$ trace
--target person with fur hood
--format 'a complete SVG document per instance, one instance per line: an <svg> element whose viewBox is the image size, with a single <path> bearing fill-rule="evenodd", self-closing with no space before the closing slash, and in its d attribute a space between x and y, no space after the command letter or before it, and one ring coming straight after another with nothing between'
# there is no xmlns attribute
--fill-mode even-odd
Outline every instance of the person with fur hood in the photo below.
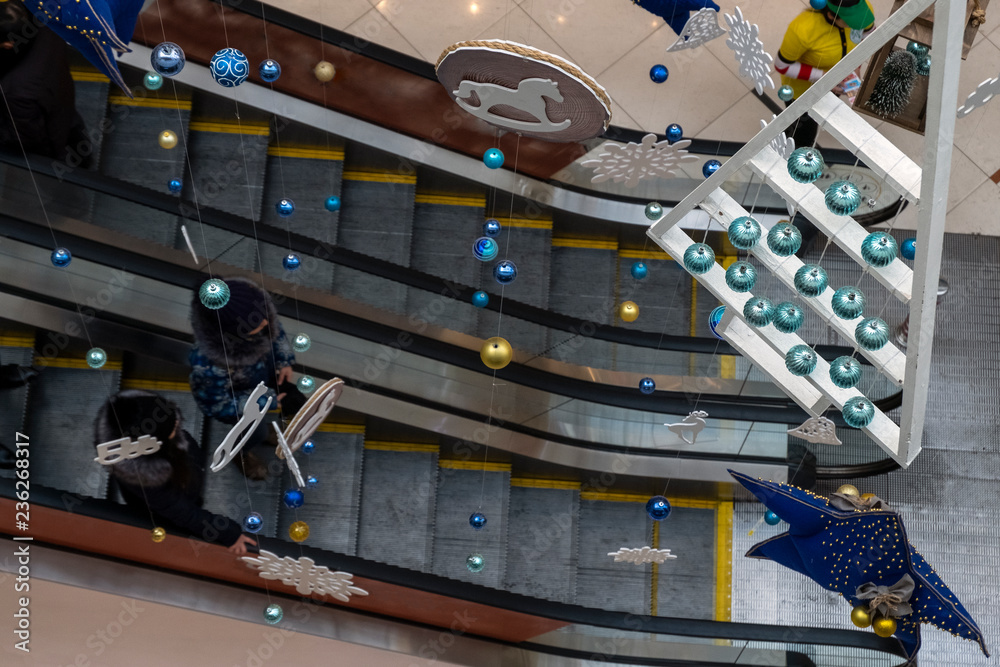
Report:
<svg viewBox="0 0 1000 667"><path fill-rule="evenodd" d="M203 454L197 442L183 427L182 415L177 405L152 392L140 390L124 390L113 396L100 408L95 423L95 446L126 437L136 440L145 435L155 437L162 444L157 451L134 458L121 460L109 466L111 474L128 506L145 515L150 512L161 527L189 533L206 541L228 546L232 553L245 554L248 546L256 545L252 537L243 534L238 522L202 509L202 487L204 479Z"/></svg>
<svg viewBox="0 0 1000 667"><path fill-rule="evenodd" d="M285 414L292 414L305 403L305 398L292 382L292 366L295 359L272 298L252 281L239 277L223 279L230 291L229 301L222 308L214 310L204 307L196 291L192 303L191 318L195 342L188 358L191 366L190 383L194 398L205 415L229 425L236 424L251 393L262 381L270 390L258 400L261 407L278 391L276 398ZM266 468L261 459L253 451L253 447L272 435L270 423L261 423L235 460L244 475L253 480L266 479ZM272 401L272 409L278 406Z"/></svg>

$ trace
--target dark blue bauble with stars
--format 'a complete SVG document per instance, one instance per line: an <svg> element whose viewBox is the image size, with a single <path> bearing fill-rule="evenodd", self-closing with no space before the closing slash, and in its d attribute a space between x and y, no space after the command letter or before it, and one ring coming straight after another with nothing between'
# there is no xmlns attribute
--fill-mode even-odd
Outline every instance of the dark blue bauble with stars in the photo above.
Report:
<svg viewBox="0 0 1000 667"><path fill-rule="evenodd" d="M259 75L262 80L269 83L276 81L281 76L281 67L277 62L271 59L268 59L261 62L259 66Z"/></svg>
<svg viewBox="0 0 1000 667"><path fill-rule="evenodd" d="M481 290L474 293L472 297L472 303L475 307L479 308L483 308L487 306L489 302L489 297L485 291L481 291Z"/></svg>
<svg viewBox="0 0 1000 667"><path fill-rule="evenodd" d="M487 518L483 513L479 512L475 512L470 516L469 521L470 524L474 529L479 530L485 526L487 522Z"/></svg>
<svg viewBox="0 0 1000 667"><path fill-rule="evenodd" d="M301 261L297 254L289 253L283 258L282 263L284 268L289 271L293 271L298 269L301 265Z"/></svg>
<svg viewBox="0 0 1000 667"><path fill-rule="evenodd" d="M764 516L764 520L767 525L773 526L778 525L781 521L780 517L774 512L770 510L767 510Z"/></svg>
<svg viewBox="0 0 1000 667"><path fill-rule="evenodd" d="M330 196L325 202L325 207L327 211L331 212L335 212L340 210L341 206L341 201L340 197L336 196Z"/></svg>
<svg viewBox="0 0 1000 667"><path fill-rule="evenodd" d="M483 234L488 237L496 237L501 233L502 229L498 220L490 218L483 224Z"/></svg>
<svg viewBox="0 0 1000 667"><path fill-rule="evenodd" d="M182 181L179 179L171 179L168 183L168 188L170 192L175 193L179 193L182 189Z"/></svg>
<svg viewBox="0 0 1000 667"><path fill-rule="evenodd" d="M703 177L708 178L718 170L721 166L721 162L714 159L712 159L705 162L702 169Z"/></svg>
<svg viewBox="0 0 1000 667"><path fill-rule="evenodd" d="M291 509L295 509L301 507L304 502L304 495L300 489L289 489L284 492L282 500L286 506Z"/></svg>
<svg viewBox="0 0 1000 667"><path fill-rule="evenodd" d="M243 519L243 530L250 533L255 534L262 530L263 522L261 515L256 512L251 512Z"/></svg>
<svg viewBox="0 0 1000 667"><path fill-rule="evenodd" d="M655 382L651 377L646 377L641 379L639 383L639 387L640 391L644 394L652 394L655 390Z"/></svg>
<svg viewBox="0 0 1000 667"><path fill-rule="evenodd" d="M900 246L900 254L906 259L911 261L915 259L916 243L916 238L910 238L905 240L904 240Z"/></svg>
<svg viewBox="0 0 1000 667"><path fill-rule="evenodd" d="M517 278L517 267L511 260L503 260L494 267L494 277L497 283L504 285L512 283Z"/></svg>
<svg viewBox="0 0 1000 667"><path fill-rule="evenodd" d="M672 510L669 501L663 496L658 496L651 497L646 504L646 511L650 518L656 521L661 521L667 518Z"/></svg>
<svg viewBox="0 0 1000 667"><path fill-rule="evenodd" d="M163 42L156 46L153 50L150 57L152 67L155 72L165 77L173 77L180 73L184 66L186 61L185 55L180 46L175 43L169 42Z"/></svg>
<svg viewBox="0 0 1000 667"><path fill-rule="evenodd" d="M69 250L63 247L58 247L52 251L50 259L53 265L58 268L63 268L69 265L72 260L72 256Z"/></svg>
<svg viewBox="0 0 1000 667"><path fill-rule="evenodd" d="M682 139L683 137L683 128L678 124L674 123L667 126L665 134L668 142L672 144Z"/></svg>
<svg viewBox="0 0 1000 667"><path fill-rule="evenodd" d="M279 216L284 217L289 217L295 212L295 203L290 199L284 198L275 203L275 209Z"/></svg>
<svg viewBox="0 0 1000 667"><path fill-rule="evenodd" d="M648 267L644 262L638 261L631 266L630 272L633 278L637 280L641 280L645 278L648 274Z"/></svg>
<svg viewBox="0 0 1000 667"><path fill-rule="evenodd" d="M314 452L315 445L312 440L308 440L301 446L300 450L303 454L308 455Z"/></svg>
<svg viewBox="0 0 1000 667"><path fill-rule="evenodd" d="M668 69L663 64L655 64L650 70L649 75L651 80L655 83L659 84L665 82L669 75Z"/></svg>
<svg viewBox="0 0 1000 667"><path fill-rule="evenodd" d="M209 66L213 78L219 85L230 88L238 86L246 80L249 74L249 63L247 57L240 50L228 47L218 51L211 60Z"/></svg>

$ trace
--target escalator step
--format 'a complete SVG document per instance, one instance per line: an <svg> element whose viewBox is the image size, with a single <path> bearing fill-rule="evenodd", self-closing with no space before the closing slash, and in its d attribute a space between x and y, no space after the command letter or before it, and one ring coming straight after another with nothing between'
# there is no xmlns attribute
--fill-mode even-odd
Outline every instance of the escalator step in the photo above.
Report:
<svg viewBox="0 0 1000 667"><path fill-rule="evenodd" d="M516 538L508 543L506 558L506 578L505 589L517 593L569 603L575 602L577 557L577 524L579 508L579 491L569 489L535 488L520 486L516 483L511 487L508 533Z"/></svg>
<svg viewBox="0 0 1000 667"><path fill-rule="evenodd" d="M325 203L328 197L341 194L341 175L343 171L343 149L339 148L272 146L268 149L267 168L261 217L262 223L330 244L336 244L340 211L332 212L326 210ZM283 198L291 199L295 205L295 212L287 218L278 215L274 205Z"/></svg>
<svg viewBox="0 0 1000 667"><path fill-rule="evenodd" d="M678 507L676 502L670 515L660 526L659 549L669 549L677 557L658 566L657 595L657 615L709 620L715 620L717 536L717 510L709 508ZM718 527L731 532L731 525Z"/></svg>
<svg viewBox="0 0 1000 667"><path fill-rule="evenodd" d="M286 270L282 262L289 253L289 249L259 241L258 246L262 273L282 280L292 285L300 285L318 290L324 293L330 293L334 281L335 269L333 263L308 254L296 253L302 263L297 270L291 271Z"/></svg>
<svg viewBox="0 0 1000 667"><path fill-rule="evenodd" d="M576 580L576 603L586 607L640 614L649 614L651 573L650 566L616 562L606 554L618 551L620 547L637 548L650 544L652 522L647 516L641 503L602 500L580 499L578 568Z"/></svg>
<svg viewBox="0 0 1000 667"><path fill-rule="evenodd" d="M71 72L75 86L75 101L77 110L84 122L93 153L93 163L95 167L100 164L102 146L105 133L101 127L107 116L108 108L107 102L110 83L108 78L94 69L81 69L73 68ZM112 131L111 125L106 126L108 132Z"/></svg>
<svg viewBox="0 0 1000 667"><path fill-rule="evenodd" d="M184 191L190 199L196 194L198 205L260 221L270 128L267 123L259 120L244 119L239 122L229 121L221 122L197 119L190 122L188 153L191 171L185 180ZM241 114L247 117L248 111Z"/></svg>
<svg viewBox="0 0 1000 667"><path fill-rule="evenodd" d="M611 297L616 293L617 267L617 241L598 241L578 239L559 238L552 241L550 293L549 302L552 311L598 324L615 324L615 310L618 304ZM547 356L569 363L612 369L616 347L614 343L575 335L571 332L553 331L550 337L551 353Z"/></svg>
<svg viewBox="0 0 1000 667"><path fill-rule="evenodd" d="M185 147L191 104L190 100L150 97L132 100L119 93L114 93L109 96L108 122L114 127L104 137L101 155L101 172L105 175L162 192L166 192L169 179L182 178L185 172ZM159 133L169 129L177 135L178 143L174 149L161 148L158 141Z"/></svg>

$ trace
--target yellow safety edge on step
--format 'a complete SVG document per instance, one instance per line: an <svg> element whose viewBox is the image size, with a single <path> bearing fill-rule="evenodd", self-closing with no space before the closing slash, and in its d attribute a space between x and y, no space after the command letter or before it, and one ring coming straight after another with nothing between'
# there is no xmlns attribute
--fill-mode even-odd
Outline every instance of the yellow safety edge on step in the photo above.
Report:
<svg viewBox="0 0 1000 667"><path fill-rule="evenodd" d="M644 504L650 499L651 495L628 492L614 492L582 491L580 495L581 500L624 502L640 502ZM716 510L721 501L692 498L675 498L669 497L668 500L673 507Z"/></svg>
<svg viewBox="0 0 1000 667"><path fill-rule="evenodd" d="M510 481L510 486L533 488L541 488L571 490L579 490L581 486L579 482L575 482L567 480L561 480L521 477L512 477Z"/></svg>
<svg viewBox="0 0 1000 667"><path fill-rule="evenodd" d="M190 131L266 136L270 134L270 126L267 124L255 123L238 123L198 120L192 120L189 124Z"/></svg>
<svg viewBox="0 0 1000 667"><path fill-rule="evenodd" d="M55 357L57 358L39 356L34 359L34 364L47 367L113 371L120 371L122 367L121 359L117 360L108 359L104 366L98 369L93 369L89 366L84 358Z"/></svg>
<svg viewBox="0 0 1000 667"><path fill-rule="evenodd" d="M604 240L560 237L553 237L551 243L553 247L581 248L586 249L614 250L618 250L618 244L616 240Z"/></svg>
<svg viewBox="0 0 1000 667"><path fill-rule="evenodd" d="M367 440L364 443L364 448L370 450L388 451L409 452L420 452L437 453L440 445L432 443L416 443L391 441Z"/></svg>
<svg viewBox="0 0 1000 667"><path fill-rule="evenodd" d="M650 616L656 616L658 609L658 586L659 564L654 561L651 565L650 596ZM652 530L651 549L659 549L660 537L660 522L654 520Z"/></svg>
<svg viewBox="0 0 1000 667"><path fill-rule="evenodd" d="M661 260L672 260L671 256L661 250L647 250L621 249L619 252L619 257L623 259L638 259Z"/></svg>
<svg viewBox="0 0 1000 667"><path fill-rule="evenodd" d="M328 160L337 161L343 161L345 156L343 148L332 147L328 148L324 147L290 146L268 146L267 156L279 157Z"/></svg>
<svg viewBox="0 0 1000 667"><path fill-rule="evenodd" d="M512 466L508 463L494 462L487 462L467 460L447 459L439 459L439 467L450 469L487 471L488 472L510 472Z"/></svg>
<svg viewBox="0 0 1000 667"><path fill-rule="evenodd" d="M719 502L716 512L716 573L715 580L716 584L714 621L731 621L732 556L733 505L732 501Z"/></svg>
<svg viewBox="0 0 1000 667"><path fill-rule="evenodd" d="M546 229L551 230L553 224L551 219L543 219L515 217L499 217L495 218L504 226L520 228Z"/></svg>
<svg viewBox="0 0 1000 667"><path fill-rule="evenodd" d="M430 204L471 207L476 208L485 208L486 200L484 196L476 195L458 195L427 192L417 192L415 196L415 203L424 204Z"/></svg>
<svg viewBox="0 0 1000 667"><path fill-rule="evenodd" d="M342 175L343 180L374 182L406 184L416 185L416 174L404 174L395 172L374 170L353 170L345 170Z"/></svg>
<svg viewBox="0 0 1000 667"><path fill-rule="evenodd" d="M71 77L76 82L110 82L110 79L99 71L91 69L81 69L71 68Z"/></svg>
<svg viewBox="0 0 1000 667"><path fill-rule="evenodd" d="M108 97L109 104L115 106L154 108L158 108L180 110L191 110L192 104L191 99L175 99L151 97L139 98L129 98L123 95L117 94L113 94Z"/></svg>
<svg viewBox="0 0 1000 667"><path fill-rule="evenodd" d="M28 334L0 334L0 346L7 347L15 347L32 348L34 347L35 339L34 335Z"/></svg>
<svg viewBox="0 0 1000 667"><path fill-rule="evenodd" d="M185 381L160 380L133 378L127 378L122 380L121 385L121 389L138 389L150 391L177 391L190 392L191 388L190 383Z"/></svg>
<svg viewBox="0 0 1000 667"><path fill-rule="evenodd" d="M365 424L351 424L331 422L323 422L317 429L318 432L334 433L365 434Z"/></svg>
<svg viewBox="0 0 1000 667"><path fill-rule="evenodd" d="M736 375L735 366L736 357L732 355L720 355L720 377L723 379L734 379Z"/></svg>

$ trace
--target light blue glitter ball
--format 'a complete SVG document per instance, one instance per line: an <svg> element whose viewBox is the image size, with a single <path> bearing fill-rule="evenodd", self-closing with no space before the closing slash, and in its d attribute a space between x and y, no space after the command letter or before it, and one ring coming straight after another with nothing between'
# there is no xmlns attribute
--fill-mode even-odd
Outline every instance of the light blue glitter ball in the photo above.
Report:
<svg viewBox="0 0 1000 667"><path fill-rule="evenodd" d="M755 327L764 327L772 321L775 313L775 308L771 301L763 297L752 297L744 305L743 312L745 320L751 325Z"/></svg>
<svg viewBox="0 0 1000 667"><path fill-rule="evenodd" d="M780 302L776 307L775 314L772 323L779 332L787 334L793 333L799 329L803 323L804 319L804 314L802 308L791 302Z"/></svg>
<svg viewBox="0 0 1000 667"><path fill-rule="evenodd" d="M213 79L221 86L229 88L238 86L246 80L249 74L249 63L247 58L240 50L227 47L218 51L211 60L209 66Z"/></svg>
<svg viewBox="0 0 1000 667"><path fill-rule="evenodd" d="M840 356L831 363L829 373L831 381L838 387L842 389L848 389L856 386L860 380L862 375L862 368L860 363L852 357L848 356Z"/></svg>
<svg viewBox="0 0 1000 667"><path fill-rule="evenodd" d="M880 268L887 266L893 262L896 258L898 253L898 246L896 240L886 232L878 231L868 234L861 244L861 253L864 260L869 264L875 267Z"/></svg>
<svg viewBox="0 0 1000 667"><path fill-rule="evenodd" d="M152 91L159 90L163 84L163 76L155 72L149 72L144 77L143 82L146 89Z"/></svg>
<svg viewBox="0 0 1000 667"><path fill-rule="evenodd" d="M870 351L875 351L880 349L888 342L889 336L889 329L887 324L880 318L868 318L863 320L856 326L855 333L855 337L858 344L861 348Z"/></svg>
<svg viewBox="0 0 1000 667"><path fill-rule="evenodd" d="M485 559L480 553L473 553L468 556L466 564L468 570L473 573L479 573L485 568Z"/></svg>
<svg viewBox="0 0 1000 667"><path fill-rule="evenodd" d="M270 59L268 59L261 62L259 66L259 75L262 80L269 83L276 81L281 76L281 68L277 61Z"/></svg>
<svg viewBox="0 0 1000 667"><path fill-rule="evenodd" d="M658 220L663 214L663 208L658 202L649 202L644 209L644 214L647 219L654 221Z"/></svg>
<svg viewBox="0 0 1000 667"><path fill-rule="evenodd" d="M849 181L843 180L832 184L827 188L824 198L828 210L836 215L849 216L857 209L861 202L861 197L860 192L856 186Z"/></svg>
<svg viewBox="0 0 1000 667"><path fill-rule="evenodd" d="M781 101L790 102L794 97L794 91L790 86L786 85L782 85L778 90L777 95Z"/></svg>
<svg viewBox="0 0 1000 667"><path fill-rule="evenodd" d="M180 46L175 43L169 42L164 42L159 44L152 50L150 58L152 67L155 72L165 77L173 77L180 73L184 66L186 61L184 53Z"/></svg>
<svg viewBox="0 0 1000 667"><path fill-rule="evenodd" d="M726 271L726 282L730 289L738 293L742 293L749 292L753 287L756 281L757 273L753 266L748 262L744 261L739 261L732 264Z"/></svg>
<svg viewBox="0 0 1000 667"><path fill-rule="evenodd" d="M335 212L341 209L341 201L340 197L336 196L331 196L326 199L325 204L324 204L327 211L331 212Z"/></svg>
<svg viewBox="0 0 1000 667"><path fill-rule="evenodd" d="M785 365L787 370L793 375L801 377L808 375L814 370L817 364L818 356L814 350L807 345L801 344L792 347L785 355Z"/></svg>
<svg viewBox="0 0 1000 667"><path fill-rule="evenodd" d="M298 379L297 386L302 393L307 395L313 392L317 383L312 376L304 375Z"/></svg>
<svg viewBox="0 0 1000 667"><path fill-rule="evenodd" d="M742 250L747 250L756 245L761 236L761 228L758 222L754 218L747 216L742 216L733 220L728 227L728 237L733 246Z"/></svg>
<svg viewBox="0 0 1000 667"><path fill-rule="evenodd" d="M107 361L107 354L102 348L94 347L87 352L86 359L88 366L95 369L103 367Z"/></svg>
<svg viewBox="0 0 1000 667"><path fill-rule="evenodd" d="M780 257L787 257L792 255L799 250L802 240L801 231L794 225L786 222L782 222L774 225L768 233L767 238L767 244L770 250L776 255Z"/></svg>
<svg viewBox="0 0 1000 667"><path fill-rule="evenodd" d="M916 245L916 238L910 238L903 241L900 248L900 254L906 259L911 261L915 259Z"/></svg>
<svg viewBox="0 0 1000 667"><path fill-rule="evenodd" d="M685 250L683 261L685 268L693 274L703 274L710 270L715 263L715 257L714 252L710 246L702 243L694 243Z"/></svg>
<svg viewBox="0 0 1000 667"><path fill-rule="evenodd" d="M489 295L484 291L481 290L474 293L472 297L472 303L475 307L479 308L483 308L487 306L489 302Z"/></svg>
<svg viewBox="0 0 1000 667"><path fill-rule="evenodd" d="M874 406L868 399L862 396L857 396L846 401L842 412L845 422L849 425L855 428L862 428L868 426L874 418Z"/></svg>
<svg viewBox="0 0 1000 667"><path fill-rule="evenodd" d="M267 605L263 613L265 621L269 624L274 625L280 622L283 617L283 611L280 605L274 603Z"/></svg>
<svg viewBox="0 0 1000 667"><path fill-rule="evenodd" d="M792 152L787 162L788 174L797 182L806 184L815 182L822 174L825 168L825 162L819 150L810 147L797 148Z"/></svg>
<svg viewBox="0 0 1000 667"><path fill-rule="evenodd" d="M630 273L633 278L637 280L643 280L648 274L648 267L643 261L635 261L630 268Z"/></svg>
<svg viewBox="0 0 1000 667"><path fill-rule="evenodd" d="M834 292L831 303L834 314L841 319L852 320L858 317L863 313L866 303L865 296L858 288L851 286L846 286L838 289Z"/></svg>
<svg viewBox="0 0 1000 667"><path fill-rule="evenodd" d="M828 283L828 278L826 272L820 265L808 264L799 268L796 272L794 278L794 285L796 289L802 296L809 297L815 297L821 294L826 290Z"/></svg>

